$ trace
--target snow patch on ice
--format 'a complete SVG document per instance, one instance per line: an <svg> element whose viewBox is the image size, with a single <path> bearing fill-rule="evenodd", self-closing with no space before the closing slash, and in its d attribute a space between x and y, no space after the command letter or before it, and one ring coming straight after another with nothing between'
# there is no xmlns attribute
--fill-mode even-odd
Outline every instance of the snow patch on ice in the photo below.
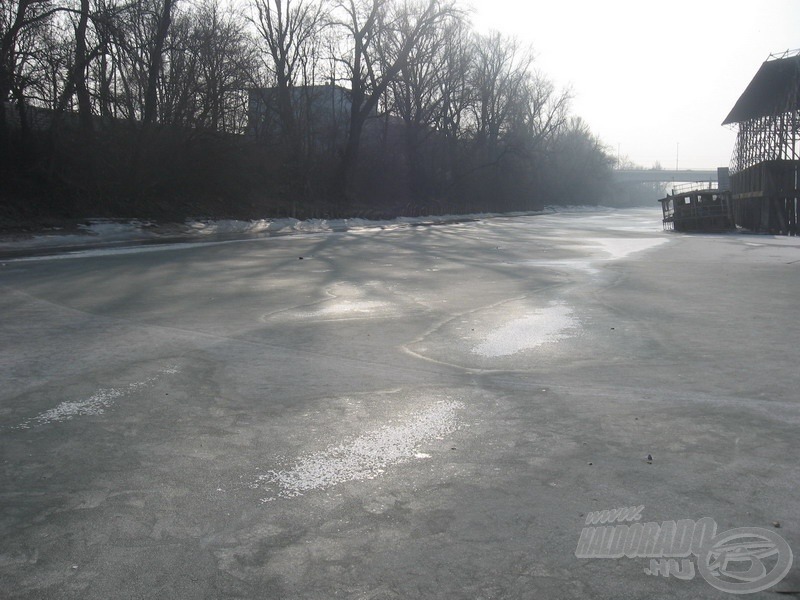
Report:
<svg viewBox="0 0 800 600"><path fill-rule="evenodd" d="M484 341L472 349L472 353L489 358L508 356L546 344L556 342L571 336L570 330L575 329L579 324L578 319L574 317L572 309L561 304L555 304L549 307L539 310L534 314L515 319L489 334Z"/></svg>
<svg viewBox="0 0 800 600"><path fill-rule="evenodd" d="M292 468L268 471L257 478L254 486L267 489L276 495L262 498L262 503L278 498L295 498L313 490L324 489L349 481L372 479L382 474L392 465L407 462L415 458L425 458L429 456L416 450L420 445L449 434L460 428L456 412L464 407L464 403L454 400L442 400L427 409L410 414L400 423L393 425L385 425L378 430L361 435L349 443L331 446L325 450L300 457Z"/></svg>
<svg viewBox="0 0 800 600"><path fill-rule="evenodd" d="M137 390L150 385L159 379L162 375L175 374L179 369L175 366L169 366L159 370L157 374L142 381L134 382L120 388L101 388L88 398L80 401L65 401L54 407L24 421L11 429L26 429L50 423L67 421L79 416L101 415L119 399Z"/></svg>
<svg viewBox="0 0 800 600"><path fill-rule="evenodd" d="M205 235L228 233L259 233L279 230L281 226L270 220L260 220L247 221L231 220L199 221L190 220L185 223L192 232Z"/></svg>
<svg viewBox="0 0 800 600"><path fill-rule="evenodd" d="M69 420L77 416L94 415L104 414L106 408L110 407L115 399L124 395L124 389L111 388L109 389L100 389L88 399L80 401L69 401L63 402L54 408L41 413L32 419L21 424L19 428L25 428L32 423L38 425Z"/></svg>

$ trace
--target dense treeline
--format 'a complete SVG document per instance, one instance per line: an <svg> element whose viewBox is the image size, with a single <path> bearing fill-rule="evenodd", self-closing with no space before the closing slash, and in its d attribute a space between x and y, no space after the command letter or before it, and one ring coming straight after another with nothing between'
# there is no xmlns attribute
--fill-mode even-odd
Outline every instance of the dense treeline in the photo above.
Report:
<svg viewBox="0 0 800 600"><path fill-rule="evenodd" d="M215 0L4 0L0 20L0 169L4 182L0 196L8 214L82 216L319 216L529 210L548 204L593 204L609 196L612 161L585 122L569 113L569 96L536 70L530 49L501 34L477 34L471 27L466 13L452 0L245 0L233 7ZM334 98L337 90L347 90L346 118L336 122L334 107L320 117L319 90Z"/></svg>

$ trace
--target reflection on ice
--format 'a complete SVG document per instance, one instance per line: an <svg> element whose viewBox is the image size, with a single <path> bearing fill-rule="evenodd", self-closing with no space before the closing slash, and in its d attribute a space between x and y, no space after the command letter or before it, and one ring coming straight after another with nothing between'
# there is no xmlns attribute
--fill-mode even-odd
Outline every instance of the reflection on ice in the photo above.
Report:
<svg viewBox="0 0 800 600"><path fill-rule="evenodd" d="M601 250L610 255L609 260L615 260L624 258L634 253L652 248L668 241L666 237L653 238L649 237L647 238L590 238L585 241L594 246L600 246Z"/></svg>
<svg viewBox="0 0 800 600"><path fill-rule="evenodd" d="M555 304L547 308L541 309L534 314L511 321L490 334L482 343L472 349L473 353L489 358L507 356L548 343L556 342L572 335L569 331L578 327L579 323L578 319L572 316L573 310L561 304Z"/></svg>
<svg viewBox="0 0 800 600"><path fill-rule="evenodd" d="M580 251L583 256L579 258L530 259L510 263L532 267L559 268L582 271L594 275L601 273L599 266L604 262L626 258L632 254L658 246L668 241L667 237L627 238L596 238L592 237L581 239L581 245L571 244L561 246L561 248ZM593 255L587 257L587 245ZM567 232L561 232L563 237L567 237Z"/></svg>
<svg viewBox="0 0 800 600"><path fill-rule="evenodd" d="M370 318L376 316L386 317L394 315L397 311L396 302L383 300L386 296L390 297L394 294L383 282L375 280L365 280L353 282L339 282L324 290L329 299L300 307L292 310L279 312L281 318L291 317L307 320L343 320L363 318ZM271 316L266 314L262 320Z"/></svg>
<svg viewBox="0 0 800 600"><path fill-rule="evenodd" d="M594 261L590 259L530 259L517 263L525 266L549 268L562 269L567 269L583 271L590 274L596 274L600 271L592 265Z"/></svg>
<svg viewBox="0 0 800 600"><path fill-rule="evenodd" d="M333 303L327 303L321 308L315 311L307 313L305 316L312 317L353 316L351 315L368 314L387 305L383 302L377 301L349 300L345 300Z"/></svg>

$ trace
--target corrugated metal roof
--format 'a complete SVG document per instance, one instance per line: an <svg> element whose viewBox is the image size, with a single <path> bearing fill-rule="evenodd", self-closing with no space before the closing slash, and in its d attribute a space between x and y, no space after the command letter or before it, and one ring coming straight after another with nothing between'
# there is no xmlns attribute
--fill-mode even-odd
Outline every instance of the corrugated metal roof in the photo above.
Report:
<svg viewBox="0 0 800 600"><path fill-rule="evenodd" d="M722 124L738 123L761 117L777 115L800 108L800 55L765 61Z"/></svg>

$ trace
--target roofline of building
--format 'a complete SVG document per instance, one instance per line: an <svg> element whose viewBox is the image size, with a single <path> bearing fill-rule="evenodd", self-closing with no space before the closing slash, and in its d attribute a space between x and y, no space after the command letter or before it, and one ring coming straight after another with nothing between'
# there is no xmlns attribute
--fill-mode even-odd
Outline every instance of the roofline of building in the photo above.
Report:
<svg viewBox="0 0 800 600"><path fill-rule="evenodd" d="M726 125L743 122L767 116L775 116L789 110L796 110L795 105L800 99L793 88L800 85L800 50L788 50L782 53L771 54L767 60L763 62L751 81L740 96L722 124Z"/></svg>

